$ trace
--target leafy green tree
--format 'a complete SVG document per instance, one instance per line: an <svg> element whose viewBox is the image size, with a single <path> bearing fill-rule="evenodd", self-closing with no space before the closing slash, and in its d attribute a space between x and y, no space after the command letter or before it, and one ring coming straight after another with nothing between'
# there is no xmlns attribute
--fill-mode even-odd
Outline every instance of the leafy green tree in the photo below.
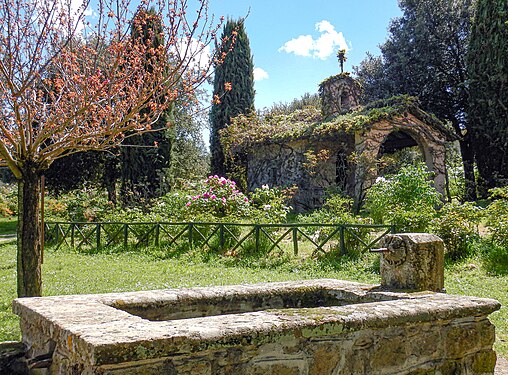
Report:
<svg viewBox="0 0 508 375"><path fill-rule="evenodd" d="M479 0L478 2L472 29L467 59L468 65L470 98L468 116L474 144L477 151L476 158L479 175L479 191L482 197L487 197L489 189L499 186L508 184L508 23L508 2L504 0Z"/></svg>
<svg viewBox="0 0 508 375"><path fill-rule="evenodd" d="M402 0L398 3L403 12L402 16L391 21L389 39L381 46L382 62L369 56L357 69L357 74L363 81L366 91L373 92L371 99L383 98L400 94L407 94L419 97L424 109L436 114L440 119L450 122L457 135L461 136L460 145L461 157L464 165L465 185L465 199L471 200L476 198L474 166L474 155L468 119L468 98L466 58L473 6L473 0Z"/></svg>
<svg viewBox="0 0 508 375"><path fill-rule="evenodd" d="M362 87L362 95L361 99L363 103L374 101L387 98L393 95L391 86L389 81L385 75L385 66L382 56L375 56L368 52L367 53L365 59L361 61L359 66L354 66L353 70Z"/></svg>
<svg viewBox="0 0 508 375"><path fill-rule="evenodd" d="M281 102L273 104L270 108L263 110L261 114L264 115L281 115L285 114L289 115L297 110L303 109L307 107L313 107L321 109L321 101L319 95L316 93L312 94L306 93L299 98L294 99L290 102Z"/></svg>
<svg viewBox="0 0 508 375"><path fill-rule="evenodd" d="M201 104L205 96L204 90L196 90L196 100L188 100L188 98L182 98L176 101L174 110L175 122L175 138L172 150L169 174L169 182L172 189L179 189L185 186L188 181L202 180L209 175L210 167L210 160L209 153L204 143L202 136L202 131L207 125L207 113L202 109Z"/></svg>
<svg viewBox="0 0 508 375"><path fill-rule="evenodd" d="M223 39L230 38L223 49L223 54L230 50L223 63L216 67L214 82L214 104L211 109L210 117L211 127L210 145L211 151L211 173L231 177L231 173L235 173L232 169L237 169L233 163L226 163L223 148L221 144L219 131L229 125L231 119L241 114L246 114L254 110L254 97L253 60L250 49L249 40L245 31L244 19L235 20L228 20L221 35ZM235 161L236 167L240 167L243 162L241 158Z"/></svg>

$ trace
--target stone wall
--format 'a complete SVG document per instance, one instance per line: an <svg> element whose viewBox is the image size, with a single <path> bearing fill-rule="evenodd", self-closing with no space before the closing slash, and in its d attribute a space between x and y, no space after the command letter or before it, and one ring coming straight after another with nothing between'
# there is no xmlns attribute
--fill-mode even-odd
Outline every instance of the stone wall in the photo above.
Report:
<svg viewBox="0 0 508 375"><path fill-rule="evenodd" d="M434 185L437 191L446 197L446 145L447 141L443 138L443 134L419 120L414 116L409 114L404 118L396 118L389 121L381 121L375 124L367 131L361 132L357 132L355 140L356 153L358 156L358 166L356 170L355 180L356 186L354 195L358 201L364 197L365 192L374 182L378 174L378 170L375 161L379 159L381 146L390 134L396 131L403 131L413 138L421 149L427 168L433 175Z"/></svg>
<svg viewBox="0 0 508 375"><path fill-rule="evenodd" d="M296 141L281 145L277 144L263 145L251 151L248 156L248 187L251 191L264 185L289 187L294 185L299 188L291 204L297 212L307 211L322 206L326 190L336 186L337 169L337 159L340 153L346 163L353 150L354 140L352 136L334 141L320 142ZM349 166L345 172L345 180L341 187L352 195L354 191L354 166ZM317 163L313 163L309 158L316 158Z"/></svg>
<svg viewBox="0 0 508 375"><path fill-rule="evenodd" d="M346 73L330 77L321 83L319 88L319 92L322 104L322 108L323 116L326 117L340 114L358 107L360 103L360 98L362 90L360 84Z"/></svg>
<svg viewBox="0 0 508 375"><path fill-rule="evenodd" d="M283 144L267 144L259 145L249 151L247 172L248 188L252 190L266 184L270 186L298 186L298 192L292 203L297 212L305 211L321 207L325 193L328 189L337 187L355 199L357 205L361 204L367 190L373 183L378 175L378 163L383 143L393 132L403 131L417 143L421 150L428 169L432 173L436 190L446 196L446 143L439 131L427 125L411 114L407 114L404 118L395 118L388 121L384 120L374 124L367 130L349 134L339 132L335 138L320 141L302 140L287 142ZM341 157L346 170L341 181L337 181L337 174L338 157Z"/></svg>
<svg viewBox="0 0 508 375"><path fill-rule="evenodd" d="M28 357L52 358L51 366L36 373L70 374L214 374L278 375L289 374L333 375L340 374L493 374L496 358L492 345L494 341L494 328L486 316L501 306L494 300L457 296L428 292L407 293L386 291L378 286L326 279L294 282L183 289L82 296L67 296L17 299L13 309L20 316L24 342L28 349ZM179 319L156 321L129 313L137 309L159 311L177 309L180 304L189 310ZM239 310L233 313L224 313L220 308Z"/></svg>

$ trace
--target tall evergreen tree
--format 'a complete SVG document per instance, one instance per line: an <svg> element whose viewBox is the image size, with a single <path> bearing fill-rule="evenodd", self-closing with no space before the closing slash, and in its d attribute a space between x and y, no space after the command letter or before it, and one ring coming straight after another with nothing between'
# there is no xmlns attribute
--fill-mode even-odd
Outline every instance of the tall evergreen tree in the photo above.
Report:
<svg viewBox="0 0 508 375"><path fill-rule="evenodd" d="M472 200L476 198L474 166L474 154L467 115L468 109L468 97L466 59L473 7L473 0L402 0L398 3L403 12L402 16L392 21L389 30L390 35L388 41L381 46L383 61L382 67L378 61L368 57L360 67L360 78L367 82L366 89L373 89L374 96L388 96L400 94L408 94L419 97L424 109L434 113L442 120L449 121L460 139L460 147L466 183L465 199Z"/></svg>
<svg viewBox="0 0 508 375"><path fill-rule="evenodd" d="M124 141L120 147L120 195L124 205L133 202L139 202L140 198L149 199L165 193L169 185L166 177L170 166L171 150L175 136L175 131L173 127L168 129L167 125L172 119L172 107L163 113L152 127L154 131L129 138ZM150 43L152 48L156 50L164 45L162 22L160 16L156 14L154 9L147 10L140 10L132 22L131 33L136 39L140 39L142 43ZM146 60L151 62L151 56L147 56ZM148 110L147 108L142 114Z"/></svg>
<svg viewBox="0 0 508 375"><path fill-rule="evenodd" d="M216 67L214 82L214 97L215 101L210 113L211 131L210 141L211 153L211 173L223 176L233 177L232 174L236 174L234 169L241 168L245 161L242 157L236 160L234 165L225 161L224 151L220 141L219 131L229 125L231 118L242 114L246 114L254 110L254 95L253 60L248 39L244 25L244 19L235 20L228 20L222 34L222 38L229 38L229 43L226 44L224 52L231 50L226 56L223 63Z"/></svg>
<svg viewBox="0 0 508 375"><path fill-rule="evenodd" d="M508 185L508 2L504 0L479 0L478 2L472 29L467 61L468 65L470 98L469 121L473 135L473 141L477 151L476 158L479 175L479 192L484 198L488 193L488 189L501 185Z"/></svg>

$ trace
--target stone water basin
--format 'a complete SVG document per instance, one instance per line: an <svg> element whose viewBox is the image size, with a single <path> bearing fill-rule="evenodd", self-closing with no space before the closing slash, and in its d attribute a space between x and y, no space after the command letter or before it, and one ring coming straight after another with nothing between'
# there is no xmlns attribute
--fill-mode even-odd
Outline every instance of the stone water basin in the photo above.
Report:
<svg viewBox="0 0 508 375"><path fill-rule="evenodd" d="M20 316L23 339L36 374L231 374L262 375L309 374L493 374L496 358L493 350L494 328L486 316L501 307L496 300L457 296L431 292L397 292L384 290L378 286L329 279L183 289L175 289L94 295L62 296L18 299L14 301L14 312ZM37 358L45 359L42 366Z"/></svg>

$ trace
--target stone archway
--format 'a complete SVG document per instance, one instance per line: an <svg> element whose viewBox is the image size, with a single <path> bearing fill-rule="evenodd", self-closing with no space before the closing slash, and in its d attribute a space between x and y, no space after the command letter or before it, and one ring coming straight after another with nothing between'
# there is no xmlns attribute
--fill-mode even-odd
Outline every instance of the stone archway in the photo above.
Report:
<svg viewBox="0 0 508 375"><path fill-rule="evenodd" d="M420 161L426 164L428 169L432 168L432 159L429 154L425 152L426 148L421 140L417 136L413 135L409 132L402 130L395 130L386 136L380 147L376 158L379 164L377 173L380 175L397 173L398 169L406 162L412 163L413 162ZM393 160L393 159L389 157L397 154L402 155L404 161Z"/></svg>
<svg viewBox="0 0 508 375"><path fill-rule="evenodd" d="M381 121L374 124L367 130L356 132L355 137L355 145L357 160L355 175L355 202L358 208L363 201L366 191L374 182L378 174L377 160L379 155L383 150L407 147L417 145L422 152L425 162L429 171L433 172L435 189L445 197L446 187L446 166L445 162L446 154L445 141L443 136L439 131L412 115L408 115L402 119L394 119L390 121Z"/></svg>

